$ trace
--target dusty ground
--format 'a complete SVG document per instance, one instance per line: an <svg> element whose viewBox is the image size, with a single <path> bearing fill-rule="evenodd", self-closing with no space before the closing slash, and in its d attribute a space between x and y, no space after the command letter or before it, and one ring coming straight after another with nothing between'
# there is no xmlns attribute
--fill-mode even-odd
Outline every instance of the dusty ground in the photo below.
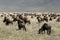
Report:
<svg viewBox="0 0 60 40"><path fill-rule="evenodd" d="M37 34L39 29L43 24L44 23L40 23L40 25L35 18L31 19L29 20L31 20L31 24L30 25L28 24L25 25L27 29L27 32L23 31L23 29L21 30L16 30L18 29L16 21L12 26L11 24L8 26L7 26L2 22L3 20L4 19L0 17L0 40L60 40L60 23L59 22L55 22L54 20L50 22L48 22L52 27L52 34L51 35L47 35L46 33L42 35L43 34Z"/></svg>

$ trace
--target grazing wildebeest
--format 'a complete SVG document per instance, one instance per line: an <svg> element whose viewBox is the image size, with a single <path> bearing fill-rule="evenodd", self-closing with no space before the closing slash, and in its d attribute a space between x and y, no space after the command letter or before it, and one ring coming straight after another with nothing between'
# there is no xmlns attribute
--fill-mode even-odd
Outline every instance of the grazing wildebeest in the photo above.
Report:
<svg viewBox="0 0 60 40"><path fill-rule="evenodd" d="M40 28L38 32L39 34L44 32L45 34L45 30L48 32L46 33L50 35L51 33L51 26L46 23L44 23L42 27L41 26L41 30Z"/></svg>
<svg viewBox="0 0 60 40"><path fill-rule="evenodd" d="M18 19L17 21L19 30L21 30L21 28L24 28L22 29L26 31L26 29L25 25L24 25L22 20Z"/></svg>

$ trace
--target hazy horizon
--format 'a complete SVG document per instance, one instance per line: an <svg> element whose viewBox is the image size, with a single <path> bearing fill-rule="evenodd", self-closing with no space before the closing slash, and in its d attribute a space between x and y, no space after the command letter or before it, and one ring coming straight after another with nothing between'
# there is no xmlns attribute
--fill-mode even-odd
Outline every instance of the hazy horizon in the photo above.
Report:
<svg viewBox="0 0 60 40"><path fill-rule="evenodd" d="M16 12L21 11L38 11L36 12L41 11L56 11L54 12L59 11L60 11L60 0L0 0L0 11L18 11Z"/></svg>

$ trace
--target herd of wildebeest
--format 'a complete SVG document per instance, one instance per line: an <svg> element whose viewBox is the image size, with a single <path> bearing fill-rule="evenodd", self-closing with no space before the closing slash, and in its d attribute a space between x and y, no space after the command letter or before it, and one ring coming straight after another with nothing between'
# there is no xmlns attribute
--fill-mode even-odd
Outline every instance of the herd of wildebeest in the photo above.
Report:
<svg viewBox="0 0 60 40"><path fill-rule="evenodd" d="M58 14L59 15L55 14L40 14L42 15L31 14L23 13L25 14L20 13L22 14L15 13L9 14L4 14L4 13L0 15L0 16L4 18L3 20L3 24L4 22L7 27L9 24L13 24L13 22L17 22L18 26L18 28L20 31L22 27L24 31L28 31L27 30L25 26L26 23L31 24L31 20L29 20L27 16L30 16L31 19L35 17L36 17L38 23L41 23L45 21L48 22L53 20L56 19L56 22L60 22L60 15ZM48 32L46 33L50 35L51 33L51 25L47 24L49 23L44 23L42 27L38 30L38 34L42 33L46 31Z"/></svg>

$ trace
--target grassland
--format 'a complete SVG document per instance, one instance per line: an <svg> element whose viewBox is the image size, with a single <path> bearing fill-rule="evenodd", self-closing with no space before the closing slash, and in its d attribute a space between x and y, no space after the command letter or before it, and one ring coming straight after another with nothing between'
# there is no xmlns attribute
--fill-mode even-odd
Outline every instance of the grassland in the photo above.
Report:
<svg viewBox="0 0 60 40"><path fill-rule="evenodd" d="M37 35L38 31L44 23L45 22L39 23L37 22L36 18L31 18L33 19L28 18L31 20L31 24L27 24L25 25L27 30L25 33L25 30L24 32L22 28L22 30L17 30L18 28L17 23L15 21L13 25L9 24L11 25L7 26L3 23L3 18L0 17L0 40L60 40L60 22L57 22L54 20L47 23L50 24L52 27L52 31L51 35L47 35L47 33L43 34L38 34Z"/></svg>

